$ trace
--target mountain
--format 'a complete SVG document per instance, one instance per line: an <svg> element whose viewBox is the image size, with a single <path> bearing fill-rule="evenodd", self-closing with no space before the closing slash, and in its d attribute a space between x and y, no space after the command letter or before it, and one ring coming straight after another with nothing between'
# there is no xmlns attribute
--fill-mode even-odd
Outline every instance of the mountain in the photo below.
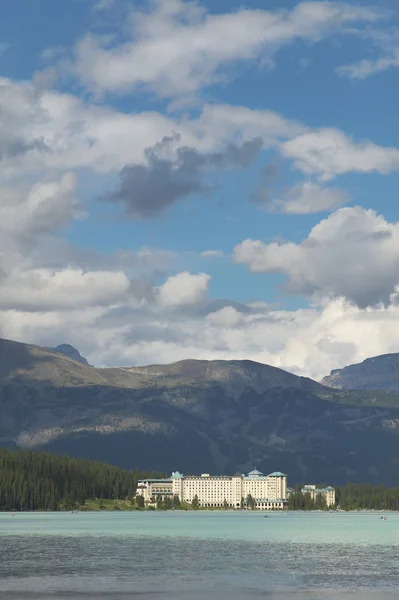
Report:
<svg viewBox="0 0 399 600"><path fill-rule="evenodd" d="M40 449L103 461L124 468L132 467L167 472L177 469L186 473L210 472L221 473L246 472L255 466L265 473L278 470L288 473L290 481L342 483L349 481L396 484L399 458L399 397L381 392L339 391L273 367L249 361L207 361L187 360L168 365L97 369L77 362L62 354L35 346L0 339L0 444Z"/></svg>
<svg viewBox="0 0 399 600"><path fill-rule="evenodd" d="M61 344L54 348L48 348L48 350L56 352L64 355L84 365L89 366L87 359L83 357L77 349L72 346L68 344Z"/></svg>
<svg viewBox="0 0 399 600"><path fill-rule="evenodd" d="M347 366L342 369L338 369L331 371L330 375L325 377L321 382L324 385L339 389L347 389L382 390L389 393L399 394L399 353L392 353L366 359L361 363Z"/></svg>

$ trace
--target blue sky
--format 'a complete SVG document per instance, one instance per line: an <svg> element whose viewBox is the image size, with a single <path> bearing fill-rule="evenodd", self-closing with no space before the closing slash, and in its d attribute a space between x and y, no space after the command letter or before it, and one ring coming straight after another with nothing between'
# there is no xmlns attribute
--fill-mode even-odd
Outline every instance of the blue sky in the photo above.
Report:
<svg viewBox="0 0 399 600"><path fill-rule="evenodd" d="M0 296L0 335L38 344L73 343L96 365L168 362L185 358L250 358L318 378L333 368L383 352L399 351L396 313L399 278L399 230L397 211L399 156L399 128L397 124L399 51L399 11L394 1L375 2L280 1L244 3L159 0L152 2L61 0L17 0L5 3L0 31L0 265L4 284Z"/></svg>

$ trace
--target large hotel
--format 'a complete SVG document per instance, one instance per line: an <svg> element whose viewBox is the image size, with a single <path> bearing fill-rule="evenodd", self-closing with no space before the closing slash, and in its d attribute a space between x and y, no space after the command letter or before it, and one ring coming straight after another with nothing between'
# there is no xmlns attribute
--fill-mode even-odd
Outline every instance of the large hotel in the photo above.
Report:
<svg viewBox="0 0 399 600"><path fill-rule="evenodd" d="M227 505L233 508L239 508L246 503L248 496L253 499L255 508L262 510L280 510L286 508L287 502L287 476L280 472L274 472L268 475L264 475L256 469L246 475L222 476L212 476L206 473L199 476L184 476L176 471L167 479L147 479L138 481L137 495L143 496L145 501L149 502L158 497L164 498L178 496L181 502L191 503L196 496L200 507L222 507Z"/></svg>
<svg viewBox="0 0 399 600"><path fill-rule="evenodd" d="M287 508L287 496L296 492L287 487L287 477L284 473L276 472L265 475L255 469L246 475L222 476L212 476L206 473L199 476L185 476L176 471L167 479L146 479L138 481L137 495L143 496L146 503L152 503L158 498L162 498L178 496L181 502L192 503L195 497L198 497L198 506L219 508L227 505L232 508L246 508L248 497L252 498L253 508L260 510L281 510ZM318 488L314 485L306 485L301 491L309 494L313 501L320 495L324 497L328 507L335 506L335 489L330 486L326 488Z"/></svg>

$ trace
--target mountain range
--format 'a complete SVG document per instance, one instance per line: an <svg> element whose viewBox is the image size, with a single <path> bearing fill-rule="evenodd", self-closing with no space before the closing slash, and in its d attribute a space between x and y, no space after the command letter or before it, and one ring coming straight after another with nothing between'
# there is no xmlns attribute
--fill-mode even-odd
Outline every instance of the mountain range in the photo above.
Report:
<svg viewBox="0 0 399 600"><path fill-rule="evenodd" d="M291 482L320 482L341 484L351 481L394 484L398 482L397 467L399 460L399 396L381 391L336 389L270 366L250 361L216 361L186 360L172 364L141 367L95 368L73 359L57 350L0 339L0 444L34 448L105 461L124 468L134 467L167 472L177 469L186 473L210 472L219 473L245 472L255 467L264 472L279 470L287 473Z"/></svg>
<svg viewBox="0 0 399 600"><path fill-rule="evenodd" d="M322 379L321 383L327 386L339 389L350 389L381 390L395 394L399 393L399 353L392 353L368 358L361 363L347 366L342 369L338 369L331 371L330 375Z"/></svg>

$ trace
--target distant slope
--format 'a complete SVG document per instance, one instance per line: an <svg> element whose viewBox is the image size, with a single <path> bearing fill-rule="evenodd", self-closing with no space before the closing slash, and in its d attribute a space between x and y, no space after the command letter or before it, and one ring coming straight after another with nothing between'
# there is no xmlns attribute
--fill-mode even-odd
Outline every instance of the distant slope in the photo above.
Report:
<svg viewBox="0 0 399 600"><path fill-rule="evenodd" d="M48 350L60 353L84 365L89 366L87 359L83 357L77 349L72 346L68 344L61 344L54 348L48 348Z"/></svg>
<svg viewBox="0 0 399 600"><path fill-rule="evenodd" d="M137 466L145 470L222 473L245 472L256 466L264 472L279 470L288 473L291 481L331 482L337 484L355 481L397 483L397 465L399 461L399 397L378 392L338 391L273 367L249 361L207 361L187 360L168 365L98 369L81 364L61 354L35 346L0 340L0 445L12 444L100 460L125 468Z"/></svg>
<svg viewBox="0 0 399 600"><path fill-rule="evenodd" d="M321 382L324 385L339 389L381 390L386 392L395 394L399 393L399 353L392 353L366 359L362 363L350 365L342 369L333 370L330 375L324 378Z"/></svg>

